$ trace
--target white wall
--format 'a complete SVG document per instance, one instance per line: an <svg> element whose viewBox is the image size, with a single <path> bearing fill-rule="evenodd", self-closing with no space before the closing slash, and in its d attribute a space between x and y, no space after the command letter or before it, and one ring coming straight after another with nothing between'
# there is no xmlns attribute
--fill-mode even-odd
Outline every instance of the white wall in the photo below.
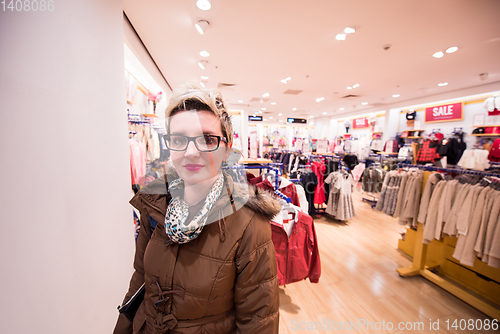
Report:
<svg viewBox="0 0 500 334"><path fill-rule="evenodd" d="M0 281L2 308L0 315L0 332L12 334L22 333L85 334L111 333L117 316L116 308L126 292L131 273L134 248L132 212L128 202L131 196L125 103L122 4L119 0L55 1L55 10L51 12L0 12L0 85L1 117L0 146L2 185L1 206L2 238L0 245L2 275Z"/></svg>

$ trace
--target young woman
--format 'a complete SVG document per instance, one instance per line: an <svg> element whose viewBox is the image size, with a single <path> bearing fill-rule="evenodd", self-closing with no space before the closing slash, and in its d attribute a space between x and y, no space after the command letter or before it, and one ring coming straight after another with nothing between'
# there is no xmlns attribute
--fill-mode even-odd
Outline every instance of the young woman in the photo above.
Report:
<svg viewBox="0 0 500 334"><path fill-rule="evenodd" d="M280 211L279 203L269 195L234 182L222 169L223 162L229 157L233 136L232 124L221 95L215 91L189 87L184 91L173 96L166 111L167 125L166 144L171 154L172 166L167 171L165 177L152 182L142 190L130 201L141 213L141 227L138 239L134 264L135 269L125 301L145 283L145 295L132 322L120 313L114 334L137 333L204 333L208 334L243 333L278 333L279 304L277 270L269 220Z"/></svg>

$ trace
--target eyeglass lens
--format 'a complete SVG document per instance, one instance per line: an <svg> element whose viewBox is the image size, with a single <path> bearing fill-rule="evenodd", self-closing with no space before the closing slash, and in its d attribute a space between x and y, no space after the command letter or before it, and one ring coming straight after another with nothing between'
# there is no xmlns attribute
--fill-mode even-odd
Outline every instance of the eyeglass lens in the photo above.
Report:
<svg viewBox="0 0 500 334"><path fill-rule="evenodd" d="M201 151L207 151L216 150L219 145L219 138L215 136L207 135L203 136L199 136L194 139L197 149ZM186 150L189 142L189 140L187 137L179 135L170 135L167 140L167 144L170 149L177 150Z"/></svg>

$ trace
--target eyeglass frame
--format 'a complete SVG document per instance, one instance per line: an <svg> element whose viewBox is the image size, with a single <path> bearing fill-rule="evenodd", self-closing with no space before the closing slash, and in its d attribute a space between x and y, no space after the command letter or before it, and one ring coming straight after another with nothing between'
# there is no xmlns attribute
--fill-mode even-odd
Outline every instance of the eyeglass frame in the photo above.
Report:
<svg viewBox="0 0 500 334"><path fill-rule="evenodd" d="M202 135L194 137L187 136L178 134L165 134L164 136L163 134L163 139L168 149L172 151L183 151L187 150L188 147L190 142L193 142L197 150L201 152L212 152L217 150L220 146L221 141L227 144L228 142L227 138L223 136L213 135ZM200 150L196 142L196 139L201 137L205 137L207 136L214 137L218 139L217 147L213 149L209 150ZM171 136L178 136L187 138L188 141L185 148L180 150L178 149L173 149L169 147L167 139Z"/></svg>

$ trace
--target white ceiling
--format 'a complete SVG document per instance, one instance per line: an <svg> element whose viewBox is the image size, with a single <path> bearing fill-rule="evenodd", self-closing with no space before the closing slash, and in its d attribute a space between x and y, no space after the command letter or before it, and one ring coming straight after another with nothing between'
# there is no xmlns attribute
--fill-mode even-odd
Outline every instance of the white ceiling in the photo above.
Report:
<svg viewBox="0 0 500 334"><path fill-rule="evenodd" d="M211 0L212 7L208 12L196 8L196 0L124 0L124 11L167 80L174 89L187 82L199 84L201 75L209 76L207 87L217 87L220 83L237 84L232 88L220 89L230 109L242 109L250 114L264 107L264 116L300 117L315 116L333 116L377 108L383 111L384 105L500 81L500 0L378 0L318 0L314 1L294 0ZM349 35L345 41L336 41L335 36L348 26L356 28L356 33ZM203 18L211 23L204 35L198 34L194 24ZM452 46L460 47L458 51L438 59L431 57L436 51L443 51ZM196 64L203 58L209 62L204 71ZM303 91L297 95L283 94L288 89ZM211 53L207 59L198 55L203 49ZM480 73L489 73L486 81L479 78ZM358 83L360 88L348 90L347 87ZM286 84L279 82L286 77L293 78ZM349 94L360 95L356 98L342 98ZM448 82L448 86L438 87L440 82ZM321 103L314 100L319 97L325 97ZM262 97L265 93L271 94L267 100ZM384 45L392 45L388 51L384 50ZM397 99L392 94L401 94ZM249 102L256 97L258 102Z"/></svg>

